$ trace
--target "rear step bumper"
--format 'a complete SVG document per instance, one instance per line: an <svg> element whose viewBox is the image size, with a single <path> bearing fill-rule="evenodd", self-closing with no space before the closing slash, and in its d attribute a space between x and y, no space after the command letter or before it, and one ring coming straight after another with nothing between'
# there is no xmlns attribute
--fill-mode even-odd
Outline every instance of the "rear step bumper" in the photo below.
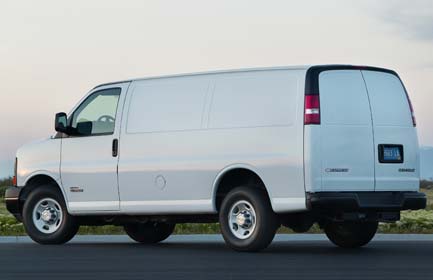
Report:
<svg viewBox="0 0 433 280"><path fill-rule="evenodd" d="M418 210L426 208L426 197L424 193L418 192L319 192L317 193L307 193L307 207L312 210L324 210L347 211L365 210L382 211Z"/></svg>

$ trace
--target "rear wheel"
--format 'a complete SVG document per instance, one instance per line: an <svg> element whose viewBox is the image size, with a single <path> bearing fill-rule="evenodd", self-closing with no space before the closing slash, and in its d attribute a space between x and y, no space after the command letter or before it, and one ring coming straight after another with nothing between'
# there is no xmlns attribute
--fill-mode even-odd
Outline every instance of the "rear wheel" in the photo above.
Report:
<svg viewBox="0 0 433 280"><path fill-rule="evenodd" d="M238 187L228 193L224 199L221 206L219 216L220 225L222 234L228 246L237 251L258 251L264 249L271 243L275 235L278 224L276 215L272 209L267 195L264 190L254 187Z"/></svg>
<svg viewBox="0 0 433 280"><path fill-rule="evenodd" d="M140 243L147 244L157 243L166 239L172 234L175 228L175 224L171 224L160 222L150 222L146 223L128 224L124 226L125 231L131 239L135 240L135 241Z"/></svg>
<svg viewBox="0 0 433 280"><path fill-rule="evenodd" d="M24 204L23 211L23 221L27 234L36 242L42 244L61 244L65 243L74 237L80 227L74 216L69 215L62 195L56 187L51 185L45 185L35 188L29 195Z"/></svg>
<svg viewBox="0 0 433 280"><path fill-rule="evenodd" d="M361 247L369 243L374 237L378 227L378 222L331 222L325 226L325 232L330 241L336 245L343 248L354 248Z"/></svg>

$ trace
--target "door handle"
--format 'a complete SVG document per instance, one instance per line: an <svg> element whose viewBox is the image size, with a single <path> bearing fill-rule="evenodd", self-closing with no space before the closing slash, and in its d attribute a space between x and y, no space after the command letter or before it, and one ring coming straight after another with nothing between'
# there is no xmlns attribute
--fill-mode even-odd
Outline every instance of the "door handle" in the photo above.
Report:
<svg viewBox="0 0 433 280"><path fill-rule="evenodd" d="M113 157L117 157L118 153L118 139L113 139L112 146L112 155Z"/></svg>

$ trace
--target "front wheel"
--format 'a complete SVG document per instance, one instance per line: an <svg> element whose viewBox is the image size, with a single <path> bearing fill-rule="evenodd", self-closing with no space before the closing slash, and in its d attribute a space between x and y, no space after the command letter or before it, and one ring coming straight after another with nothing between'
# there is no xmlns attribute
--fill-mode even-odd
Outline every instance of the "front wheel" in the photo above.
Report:
<svg viewBox="0 0 433 280"><path fill-rule="evenodd" d="M325 226L325 232L330 241L336 245L343 248L354 248L361 247L369 243L373 238L378 228L378 222L373 222L370 221L366 222L331 222Z"/></svg>
<svg viewBox="0 0 433 280"><path fill-rule="evenodd" d="M27 234L36 242L42 244L61 244L65 243L74 237L79 228L79 224L77 222L75 217L68 214L65 202L62 195L58 189L51 185L46 185L35 188L29 195L24 204L23 211L23 221Z"/></svg>
<svg viewBox="0 0 433 280"><path fill-rule="evenodd" d="M124 226L125 231L131 239L135 241L140 243L147 244L157 243L162 241L168 238L173 232L175 228L175 224L172 224L160 222L147 222L149 223L144 223L128 224Z"/></svg>
<svg viewBox="0 0 433 280"><path fill-rule="evenodd" d="M267 194L264 190L254 187L238 187L229 192L224 199L220 209L219 218L222 235L227 244L233 249L239 251L258 251L267 247L272 241L275 235L278 224L277 218L271 207Z"/></svg>

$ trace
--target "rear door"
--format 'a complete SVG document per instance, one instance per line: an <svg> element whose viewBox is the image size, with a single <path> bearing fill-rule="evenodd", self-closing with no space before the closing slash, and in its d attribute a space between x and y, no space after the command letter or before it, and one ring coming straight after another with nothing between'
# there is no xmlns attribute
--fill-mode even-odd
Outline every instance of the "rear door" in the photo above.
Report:
<svg viewBox="0 0 433 280"><path fill-rule="evenodd" d="M375 188L376 191L387 191L418 190L419 184L418 141L408 97L401 81L394 73L389 72L372 71L362 70L371 105L373 123L374 137L375 175L376 179Z"/></svg>
<svg viewBox="0 0 433 280"><path fill-rule="evenodd" d="M322 179L322 191L374 191L374 153L372 121L368 97L364 81L360 70L330 70L321 72L319 76L320 106L321 121L320 150L322 157L321 167Z"/></svg>

